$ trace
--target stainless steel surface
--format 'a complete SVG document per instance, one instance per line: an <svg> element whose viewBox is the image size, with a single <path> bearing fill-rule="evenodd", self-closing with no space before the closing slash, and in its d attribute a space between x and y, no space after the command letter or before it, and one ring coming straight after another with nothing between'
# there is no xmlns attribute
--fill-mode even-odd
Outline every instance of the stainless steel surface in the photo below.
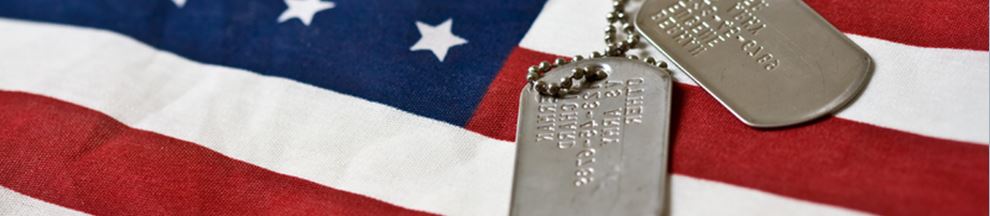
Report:
<svg viewBox="0 0 990 216"><path fill-rule="evenodd" d="M517 151L511 208L511 215L659 215L663 213L667 194L668 133L669 129L672 78L667 71L642 61L616 57L607 57L578 61L555 68L541 79L559 80L576 67L602 67L609 76L604 80L580 87L579 93L558 98L539 95L531 83L522 91L517 135Z"/></svg>
<svg viewBox="0 0 990 216"><path fill-rule="evenodd" d="M835 111L853 99L862 91L869 79L873 67L868 54L842 34L800 0L648 0L642 6L634 22L637 28L651 43L672 60L670 64L686 73L746 124L756 127L774 127L790 125L808 121Z"/></svg>

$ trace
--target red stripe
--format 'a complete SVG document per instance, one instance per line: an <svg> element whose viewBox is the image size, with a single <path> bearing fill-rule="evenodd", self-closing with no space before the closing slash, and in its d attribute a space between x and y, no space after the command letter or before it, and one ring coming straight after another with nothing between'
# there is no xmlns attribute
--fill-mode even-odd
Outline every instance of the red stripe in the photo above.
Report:
<svg viewBox="0 0 990 216"><path fill-rule="evenodd" d="M677 173L746 187L811 201L830 204L882 214L986 215L988 199L988 146L932 138L864 124L838 118L829 118L799 127L773 130L758 130L743 125L699 87L680 84L675 88L672 138L673 144L672 170ZM467 125L468 129L502 140L514 140L518 96L524 83L525 66L557 57L517 47L513 52L484 97L474 116Z"/></svg>
<svg viewBox="0 0 990 216"><path fill-rule="evenodd" d="M0 185L30 196L55 204L97 215L257 215L422 215L426 214L388 204L371 198L323 186L301 179L276 173L220 154L195 144L154 133L130 128L108 116L86 108L42 96L21 93L0 91Z"/></svg>
<svg viewBox="0 0 990 216"><path fill-rule="evenodd" d="M950 48L978 50L988 50L988 0L919 1L913 0L804 0L814 9L831 23L843 32L879 38L901 43L927 47Z"/></svg>

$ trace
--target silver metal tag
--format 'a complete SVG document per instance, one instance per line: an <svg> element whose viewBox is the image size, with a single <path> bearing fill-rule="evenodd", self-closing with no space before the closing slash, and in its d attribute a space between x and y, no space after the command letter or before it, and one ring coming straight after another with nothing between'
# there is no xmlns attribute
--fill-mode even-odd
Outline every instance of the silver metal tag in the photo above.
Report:
<svg viewBox="0 0 990 216"><path fill-rule="evenodd" d="M649 0L643 4L634 22L637 29L655 46L671 60L673 66L683 71L717 99L737 117L748 125L756 127L773 127L791 125L807 121L835 111L850 101L862 91L870 76L872 65L869 55L837 30L800 0Z"/></svg>
<svg viewBox="0 0 990 216"><path fill-rule="evenodd" d="M511 209L511 215L660 215L665 204L667 177L668 140L672 79L667 70L639 61L615 57L606 57L579 61L555 68L546 74L545 80L554 81L568 75L570 70L579 67L602 67L608 74L607 78L579 88L579 93L557 98L540 95L530 83L521 93L517 137L517 150Z"/></svg>

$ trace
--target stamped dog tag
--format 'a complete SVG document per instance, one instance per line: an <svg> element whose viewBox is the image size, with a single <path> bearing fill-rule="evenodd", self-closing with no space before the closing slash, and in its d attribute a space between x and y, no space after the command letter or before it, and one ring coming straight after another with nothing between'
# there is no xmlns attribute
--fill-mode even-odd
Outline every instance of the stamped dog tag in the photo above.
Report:
<svg viewBox="0 0 990 216"><path fill-rule="evenodd" d="M671 60L672 65L682 70L746 124L756 127L773 127L791 125L807 121L835 111L843 106L861 92L870 77L872 66L870 57L859 47L837 30L800 0L649 0L643 4L634 22L638 31Z"/></svg>
<svg viewBox="0 0 990 216"><path fill-rule="evenodd" d="M543 80L559 80L575 68L582 67L605 71L608 75L606 79L584 84L577 93L556 97L542 96L531 83L521 93L517 135L517 151L511 209L511 215L658 215L662 213L666 195L668 142L671 96L671 77L668 71L640 61L617 57L607 57L579 61L552 69Z"/></svg>

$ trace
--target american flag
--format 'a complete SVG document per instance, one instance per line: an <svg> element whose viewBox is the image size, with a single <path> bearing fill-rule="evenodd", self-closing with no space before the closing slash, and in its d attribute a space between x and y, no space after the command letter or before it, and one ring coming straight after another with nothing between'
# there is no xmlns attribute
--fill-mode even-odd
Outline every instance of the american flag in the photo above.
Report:
<svg viewBox="0 0 990 216"><path fill-rule="evenodd" d="M518 96L525 82L525 68L534 63L604 49L602 36L609 0L479 0L475 1L359 0L0 0L0 145L0 215L266 215L504 215L508 213L515 149L514 142ZM766 131L745 126L683 74L677 71L673 105L670 205L671 215L988 215L988 144L990 140L990 72L988 68L988 5L986 0L928 1L892 0L805 0L810 6L868 52L876 62L873 78L860 98L837 114L805 125Z"/></svg>

